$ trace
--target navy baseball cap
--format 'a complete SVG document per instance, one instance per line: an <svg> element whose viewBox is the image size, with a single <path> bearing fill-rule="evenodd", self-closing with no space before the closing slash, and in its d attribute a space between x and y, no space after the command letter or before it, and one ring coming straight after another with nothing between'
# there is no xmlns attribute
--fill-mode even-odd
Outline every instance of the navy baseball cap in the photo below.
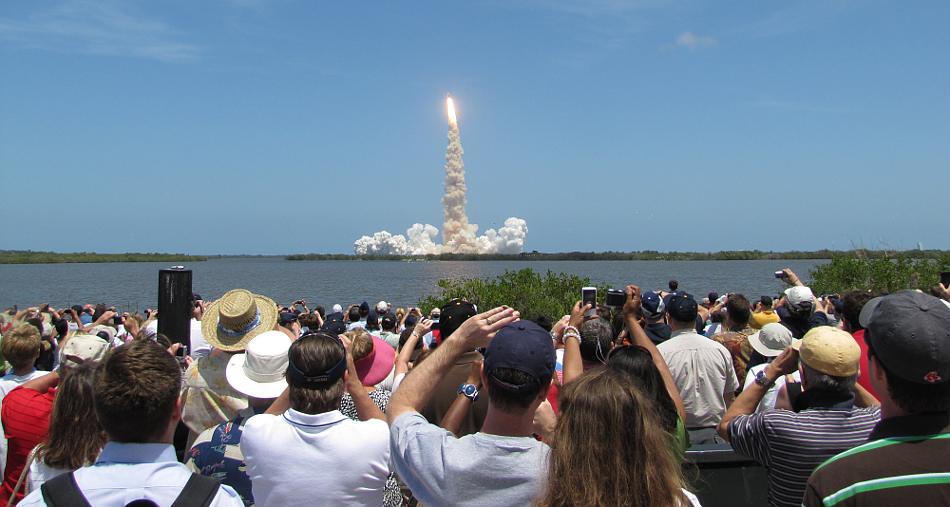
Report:
<svg viewBox="0 0 950 507"><path fill-rule="evenodd" d="M872 299L861 309L858 322L866 329L866 340L870 349L887 371L907 381L924 384L935 384L950 381L950 309L944 301L924 293L908 290Z"/></svg>
<svg viewBox="0 0 950 507"><path fill-rule="evenodd" d="M642 295L641 302L641 312L644 317L648 319L657 319L662 317L665 312L665 302L660 298L658 294L652 291L647 291Z"/></svg>
<svg viewBox="0 0 950 507"><path fill-rule="evenodd" d="M672 319L678 322L691 322L695 321L698 313L698 304L691 294L683 292L677 292L670 296L667 305L667 311Z"/></svg>
<svg viewBox="0 0 950 507"><path fill-rule="evenodd" d="M507 325L497 332L484 353L484 369L487 376L491 376L493 371L498 368L507 368L522 372L534 379L539 385L543 385L551 379L555 366L555 351L551 335L534 322L522 320ZM495 378L496 384L510 391L517 391L533 386L535 382L519 385L502 382Z"/></svg>

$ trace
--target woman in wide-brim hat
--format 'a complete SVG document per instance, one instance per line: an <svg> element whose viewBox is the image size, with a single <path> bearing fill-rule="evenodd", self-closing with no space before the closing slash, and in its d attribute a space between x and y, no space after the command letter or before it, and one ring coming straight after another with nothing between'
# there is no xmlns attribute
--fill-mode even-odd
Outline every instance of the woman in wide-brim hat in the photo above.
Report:
<svg viewBox="0 0 950 507"><path fill-rule="evenodd" d="M272 299L242 289L236 289L228 292L207 307L201 319L202 336L212 345L212 352L191 364L184 376L184 388L182 396L182 421L197 435L205 429L232 419L248 406L247 396L236 390L229 384L226 375L227 366L233 355L244 350L252 339L264 332L275 329L278 316L277 306Z"/></svg>
<svg viewBox="0 0 950 507"><path fill-rule="evenodd" d="M278 310L274 301L267 297L255 294L243 289L235 289L226 293L219 299L210 304L205 310L201 320L203 337L215 348L227 351L243 351L250 340L263 332L274 329L278 318Z"/></svg>

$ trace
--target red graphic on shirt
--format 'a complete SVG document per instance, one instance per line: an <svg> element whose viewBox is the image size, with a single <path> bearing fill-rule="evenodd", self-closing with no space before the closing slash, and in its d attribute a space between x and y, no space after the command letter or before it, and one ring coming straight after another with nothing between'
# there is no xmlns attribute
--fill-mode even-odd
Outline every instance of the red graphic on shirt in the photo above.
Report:
<svg viewBox="0 0 950 507"><path fill-rule="evenodd" d="M937 383L941 381L942 381L942 377L935 371L932 371L925 375L924 380L929 383Z"/></svg>

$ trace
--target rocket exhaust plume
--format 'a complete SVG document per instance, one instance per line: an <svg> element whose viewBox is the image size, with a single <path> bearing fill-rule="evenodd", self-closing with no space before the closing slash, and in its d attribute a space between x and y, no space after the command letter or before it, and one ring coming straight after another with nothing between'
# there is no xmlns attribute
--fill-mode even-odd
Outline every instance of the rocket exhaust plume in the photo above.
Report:
<svg viewBox="0 0 950 507"><path fill-rule="evenodd" d="M419 255L449 253L522 253L527 232L527 222L521 218L509 217L498 230L488 229L483 236L477 236L478 225L469 223L465 208L467 203L464 162L454 101L450 94L446 96L446 110L449 128L445 160L445 192L442 199L444 220L443 227L443 244L436 244L434 239L439 232L433 225L416 223L403 235L393 235L386 231L377 232L372 236L363 236L354 242L354 252L358 255Z"/></svg>
<svg viewBox="0 0 950 507"><path fill-rule="evenodd" d="M445 192L442 199L444 219L443 230L443 237L444 249L447 253L476 253L475 234L477 228L469 224L465 208L467 203L465 176L463 157L464 150L461 143L453 99L449 95L446 99L446 107L449 124L448 141L445 157Z"/></svg>

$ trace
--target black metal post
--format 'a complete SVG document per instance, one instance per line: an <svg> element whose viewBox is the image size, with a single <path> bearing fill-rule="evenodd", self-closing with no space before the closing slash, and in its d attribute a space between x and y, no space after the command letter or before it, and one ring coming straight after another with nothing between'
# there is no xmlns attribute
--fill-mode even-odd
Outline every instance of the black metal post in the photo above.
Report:
<svg viewBox="0 0 950 507"><path fill-rule="evenodd" d="M158 332L165 335L172 341L188 346L190 351L190 322L193 308L192 271L180 266L176 266L168 269L161 269L159 273L158 316Z"/></svg>

